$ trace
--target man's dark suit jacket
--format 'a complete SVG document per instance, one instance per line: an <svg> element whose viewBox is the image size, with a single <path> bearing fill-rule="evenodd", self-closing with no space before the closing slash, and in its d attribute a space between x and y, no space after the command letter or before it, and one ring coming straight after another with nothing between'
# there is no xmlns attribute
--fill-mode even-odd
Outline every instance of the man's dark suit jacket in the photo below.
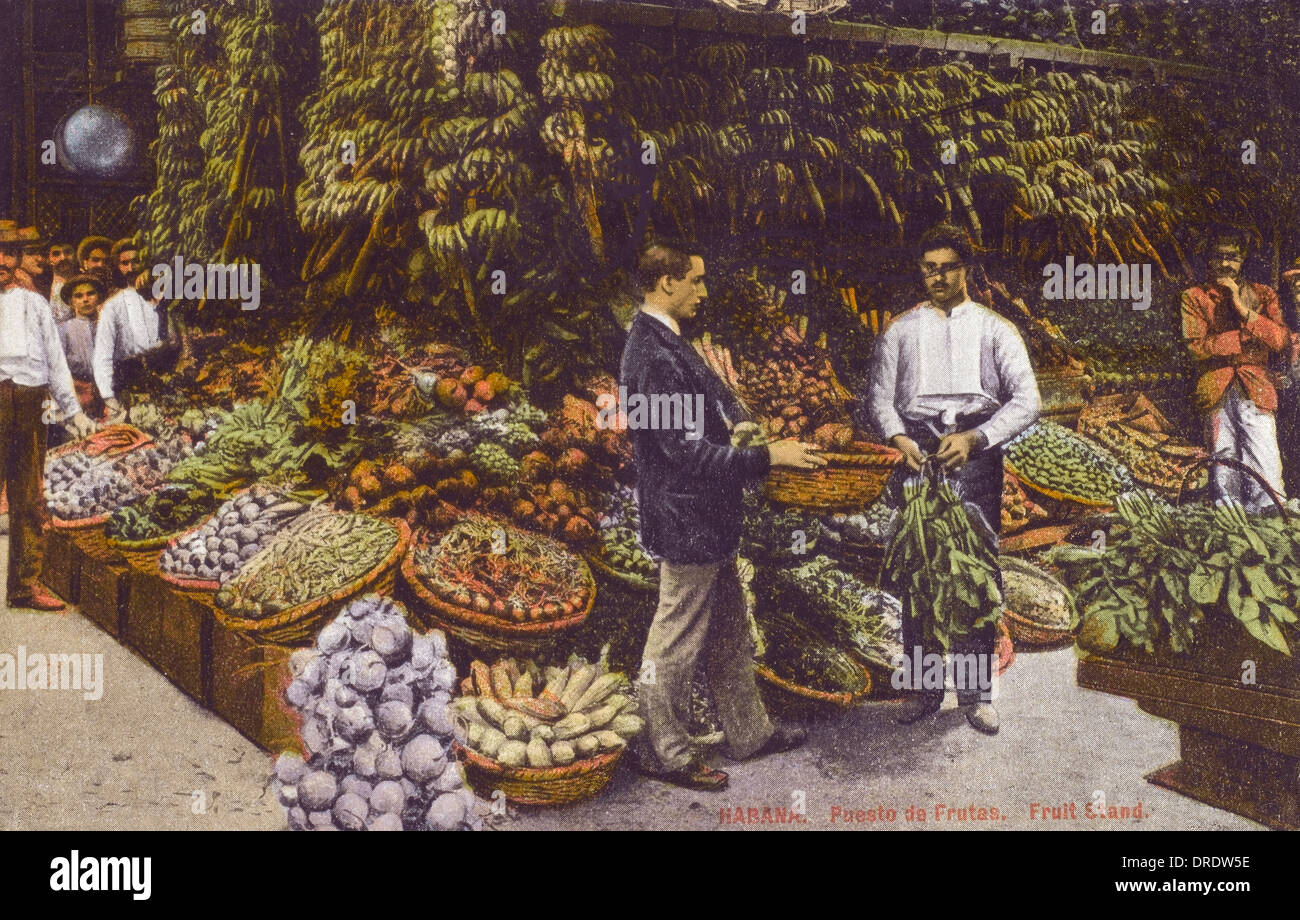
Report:
<svg viewBox="0 0 1300 920"><path fill-rule="evenodd" d="M723 561L738 552L743 488L747 481L765 477L770 464L767 447L732 448L723 411L733 424L743 418L740 407L720 380L685 340L656 318L638 312L630 330L623 355L619 383L626 388L630 406L634 396L679 394L694 405L696 393L704 396L703 436L692 440L684 430L630 428L629 433L637 471L641 542L647 550L672 562L697 564Z"/></svg>

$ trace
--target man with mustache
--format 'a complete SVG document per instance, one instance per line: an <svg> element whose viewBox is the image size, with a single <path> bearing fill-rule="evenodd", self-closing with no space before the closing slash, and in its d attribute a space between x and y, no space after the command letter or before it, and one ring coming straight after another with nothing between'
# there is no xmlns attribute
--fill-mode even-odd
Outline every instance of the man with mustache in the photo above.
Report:
<svg viewBox="0 0 1300 920"><path fill-rule="evenodd" d="M1276 421L1278 397L1268 365L1270 356L1290 349L1292 339L1281 315L1277 294L1268 286L1242 280L1241 271L1249 251L1245 235L1232 229L1218 229L1209 236L1208 281L1181 293L1183 337L1198 366L1199 377L1193 399L1194 407L1203 414L1205 445L1212 454L1241 462L1261 475L1278 500L1286 499ZM1273 508L1273 497L1250 475L1224 465L1214 465L1211 472L1211 493L1214 500L1233 500L1256 512Z"/></svg>
<svg viewBox="0 0 1300 920"><path fill-rule="evenodd" d="M919 472L928 456L940 462L978 529L996 556L1003 482L1002 445L1035 422L1041 403L1025 343L1014 324L969 298L967 275L974 256L968 239L962 230L942 224L925 233L916 247L918 269L929 300L897 316L874 343L866 410L883 437L905 455L906 467L900 467L890 484L894 502L901 505L901 489L908 472ZM972 728L991 735L999 731L999 717L984 688L958 686L957 697ZM943 688L916 688L895 719L909 725L941 709ZM952 640L950 654L986 656L992 670L996 638L993 626L984 626L962 641ZM909 616L903 626L904 654L941 655L943 650L927 646L922 626Z"/></svg>
<svg viewBox="0 0 1300 920"><path fill-rule="evenodd" d="M66 240L56 239L50 243L48 250L48 261L52 271L51 289L49 297L55 317L56 323L70 318L72 314L60 294L63 286L76 272L75 246Z"/></svg>
<svg viewBox="0 0 1300 920"><path fill-rule="evenodd" d="M48 610L63 610L64 604L40 585L44 507L43 472L46 438L46 402L51 396L63 414L70 434L79 439L95 431L95 425L81 410L48 303L39 295L16 284L16 274L22 254L21 243L0 241L0 346L0 473L9 503L10 533L7 596L8 606Z"/></svg>

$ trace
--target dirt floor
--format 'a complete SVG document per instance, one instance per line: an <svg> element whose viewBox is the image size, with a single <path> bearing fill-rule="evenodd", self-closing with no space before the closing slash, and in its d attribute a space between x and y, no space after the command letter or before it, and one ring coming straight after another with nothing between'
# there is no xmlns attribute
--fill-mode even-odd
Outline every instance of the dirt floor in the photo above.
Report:
<svg viewBox="0 0 1300 920"><path fill-rule="evenodd" d="M662 784L623 768L599 798L560 809L518 808L490 820L495 829L837 828L894 829L1046 828L1063 830L1150 829L1261 829L1253 822L1150 785L1143 775L1178 758L1176 727L1139 711L1131 701L1076 687L1074 652L1020 654L1000 685L1001 733L991 738L975 733L955 708L908 728L893 723L890 704L867 705L834 721L810 723L811 742L798 751L741 764L718 763L731 773L731 787L722 793L697 793ZM103 698L89 701L75 691L0 690L0 829L281 829L285 820L268 787L270 757L73 609L61 614L43 614L0 606L0 653L85 653L103 655ZM1141 807L1142 819L1089 819L1085 807L1101 796L1107 806ZM805 804L803 822L777 823L800 800ZM8 537L0 537L0 567L7 561Z"/></svg>

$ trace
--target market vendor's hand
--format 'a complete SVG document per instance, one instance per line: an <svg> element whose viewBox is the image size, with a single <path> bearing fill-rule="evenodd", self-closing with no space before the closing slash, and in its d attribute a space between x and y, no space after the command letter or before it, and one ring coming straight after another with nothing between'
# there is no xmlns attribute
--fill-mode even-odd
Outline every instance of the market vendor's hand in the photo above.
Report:
<svg viewBox="0 0 1300 920"><path fill-rule="evenodd" d="M905 435L895 435L891 440L891 444L897 449L903 453L907 465L914 471L920 471L925 457L916 442Z"/></svg>
<svg viewBox="0 0 1300 920"><path fill-rule="evenodd" d="M1216 284L1227 292L1234 308L1241 317L1245 318L1249 310L1240 295L1240 288L1239 283L1236 279L1229 277L1221 277L1216 279Z"/></svg>
<svg viewBox="0 0 1300 920"><path fill-rule="evenodd" d="M792 440L783 440L768 444L770 463L773 467L791 467L799 469L814 469L825 466L828 462L825 458L819 455L817 446Z"/></svg>
<svg viewBox="0 0 1300 920"><path fill-rule="evenodd" d="M127 415L127 410L119 401L114 398L109 398L104 400L106 412L107 420L110 424L118 424L126 421Z"/></svg>
<svg viewBox="0 0 1300 920"><path fill-rule="evenodd" d="M940 440L936 456L946 469L950 470L959 468L967 462L971 454L975 452L980 440L978 432L974 430L946 435Z"/></svg>
<svg viewBox="0 0 1300 920"><path fill-rule="evenodd" d="M65 428L75 439L80 440L94 433L99 427L83 412L79 412L65 422Z"/></svg>

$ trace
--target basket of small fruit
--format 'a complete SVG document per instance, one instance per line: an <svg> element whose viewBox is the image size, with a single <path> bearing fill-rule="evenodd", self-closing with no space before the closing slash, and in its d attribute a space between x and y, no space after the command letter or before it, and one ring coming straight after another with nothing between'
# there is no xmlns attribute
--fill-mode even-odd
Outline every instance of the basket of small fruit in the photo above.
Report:
<svg viewBox="0 0 1300 920"><path fill-rule="evenodd" d="M69 452L47 460L45 471L45 497L51 516L51 526L57 529L72 529L96 527L107 522L113 512L146 496L161 485L171 462L162 452L150 445L111 457L106 451L92 457L80 451Z"/></svg>
<svg viewBox="0 0 1300 920"><path fill-rule="evenodd" d="M1005 468L1024 486L1032 492L1059 503L1058 514L1113 507L1119 494L1135 487L1131 473L1105 449L1087 437L1051 421L1041 421L1005 445Z"/></svg>
<svg viewBox="0 0 1300 920"><path fill-rule="evenodd" d="M644 728L634 699L624 693L629 683L624 675L574 657L565 668L548 667L544 671L531 661L521 665L509 658L489 667L481 661L472 662L471 675L462 682L463 695L451 704L462 740L456 746L471 786L484 798L499 789L510 801L541 806L563 804L593 797L607 785L628 742Z"/></svg>
<svg viewBox="0 0 1300 920"><path fill-rule="evenodd" d="M401 565L402 576L417 603L412 606L416 615L472 647L504 651L534 652L579 628L589 616L596 597L596 585L587 563L553 539L520 530L505 522L475 513L438 536L423 532L412 543Z"/></svg>

